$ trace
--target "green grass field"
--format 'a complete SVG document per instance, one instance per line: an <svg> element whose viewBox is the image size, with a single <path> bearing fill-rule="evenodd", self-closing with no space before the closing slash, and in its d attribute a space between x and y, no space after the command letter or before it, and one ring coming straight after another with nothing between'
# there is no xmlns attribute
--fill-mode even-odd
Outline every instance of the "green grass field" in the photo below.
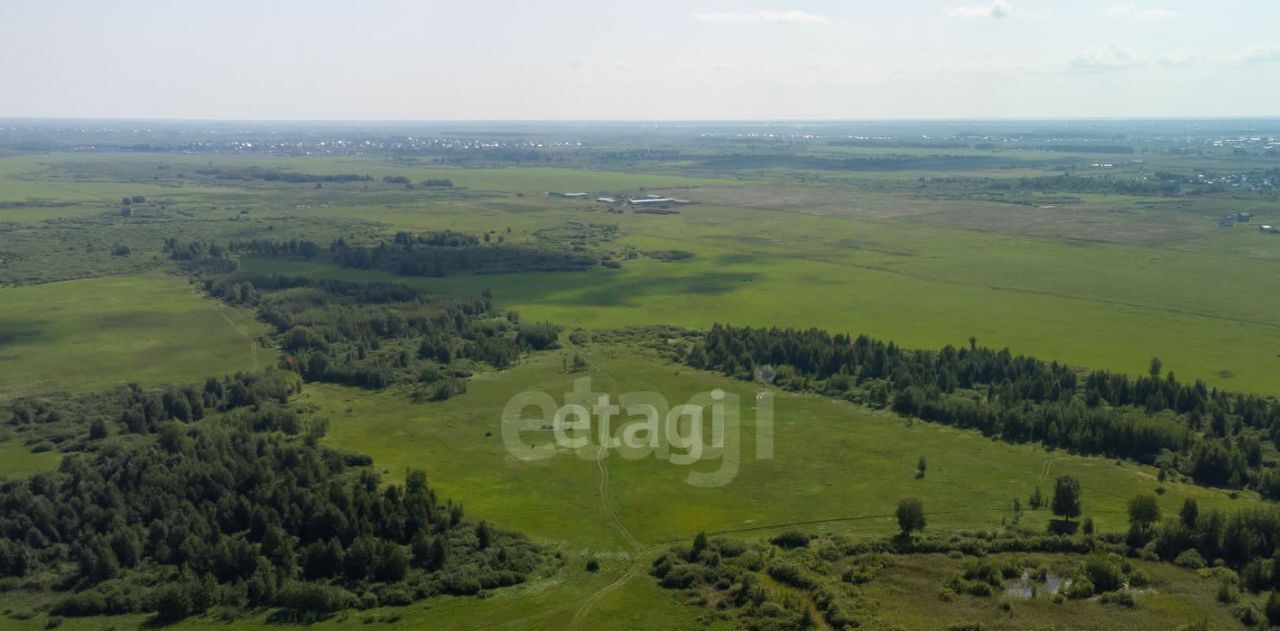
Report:
<svg viewBox="0 0 1280 631"><path fill-rule="evenodd" d="M1072 242L916 225L899 220L862 220L698 205L677 217L620 217L625 243L641 250L680 249L695 253L694 259L669 264L645 259L627 262L621 270L428 279L402 278L398 281L450 291L491 290L500 304L532 318L588 328L663 323L704 327L716 322L824 328L892 339L911 348L960 344L972 334L985 344L1087 367L1140 372L1154 355L1178 374L1234 390L1268 393L1280 390L1280 326L1272 316L1280 293L1280 260L1250 260L1244 272L1237 256L1206 250L1180 251L1135 245ZM358 278L370 274L283 261L248 261L247 269ZM1245 275L1256 291L1241 291L1238 282L1222 282L1224 275ZM1241 231L1237 238L1266 237Z"/></svg>
<svg viewBox="0 0 1280 631"><path fill-rule="evenodd" d="M273 354L259 347L255 339L262 329L252 316L202 296L182 278L157 273L126 277L112 277L0 289L0 398L30 394L100 389L132 381L147 384L196 382L204 377L270 365Z"/></svg>
<svg viewBox="0 0 1280 631"><path fill-rule="evenodd" d="M1155 469L986 439L976 433L916 422L815 396L776 392L775 458L755 460L753 385L662 363L624 346L594 346L582 351L593 367L586 373L563 373L558 351L535 356L509 371L476 377L466 394L438 404L412 404L396 393L311 384L300 399L331 421L326 444L371 455L389 478L399 478L407 468L424 468L438 492L463 503L469 514L527 534L565 556L562 563L528 585L497 591L486 598L440 598L405 608L352 612L308 628L345 628L369 618L398 617L375 628L554 629L703 628L700 609L680 604L645 574L649 558L671 541L687 539L700 530L753 540L790 527L867 538L883 537L897 529L891 514L898 499L911 494L924 500L931 530L996 528L1010 518L1013 497L1025 502L1037 484L1048 492L1056 475L1071 474L1082 481L1085 511L1103 531L1126 527L1125 501L1135 493L1156 489ZM630 461L613 452L602 461L567 451L539 463L520 462L502 446L500 409L516 393L537 389L559 399L583 376L602 392L654 391L676 404L717 387L744 398L741 470L724 488L700 489L684 483L688 469L651 457ZM887 612L902 613L904 628L930 628L931 621L959 615L996 622L992 628L1015 628L1054 616L1049 603L1019 605L1012 619L995 610L994 601L965 598L951 606L938 603L936 591L958 562L934 562L910 560L871 586ZM1158 628L1162 621L1222 616L1211 602L1213 586L1181 570L1163 568L1158 574L1171 585L1167 599L1155 595L1146 628ZM1159 504L1172 513L1186 497L1195 497L1203 508L1241 508L1259 502L1251 493L1233 501L1223 492L1168 482ZM1066 619L1086 626L1107 613L1088 603L1074 606ZM1049 511L1025 511L1022 524L1043 529ZM235 622L237 628L283 628L257 618ZM225 625L202 618L176 626L183 630ZM929 459L928 475L917 480L913 471L921 455ZM600 573L582 571L585 558L603 559ZM133 627L145 617L111 619L118 628ZM68 620L67 629L97 628L85 620ZM697 470L715 469L719 462L695 464Z"/></svg>
<svg viewBox="0 0 1280 631"><path fill-rule="evenodd" d="M626 549L630 538L618 530L602 507L607 504L637 541L649 545L690 537L698 531L764 533L778 525L834 519L817 529L880 535L896 531L892 511L901 497L912 495L922 498L940 529L994 527L1010 517L1013 498L1026 499L1037 485L1047 492L1056 476L1066 474L1079 478L1087 492L1086 511L1102 529L1123 529L1127 524L1125 502L1136 493L1156 489L1155 469L992 440L975 433L922 422L908 423L891 413L878 412L818 396L777 393L774 459L755 460L754 386L705 372L656 362L626 348L609 346L586 351L594 369L586 373L564 373L558 352L539 355L508 371L476 377L466 394L439 404L414 404L395 394L316 384L307 387L302 400L318 405L331 422L328 443L369 455L395 479L410 467L427 469L433 484L477 514L540 539L611 551ZM699 489L684 483L689 469L650 457L631 461L615 453L605 459L609 475L603 496L596 452L562 453L551 459L532 463L518 460L503 445L499 418L510 397L525 391L546 392L561 402L575 379L590 376L594 391L614 393L657 391L674 405L717 387L743 398L742 461L737 477L724 488ZM1191 485L1167 484L1161 502L1171 511L1186 497L1196 497L1203 506L1232 507L1253 503L1256 499L1230 500L1225 493ZM1024 523L1037 527L1047 524L1048 511L1025 512ZM919 457L928 458L930 474L921 481L913 476ZM717 469L718 460L695 466L700 472ZM549 431L528 439L550 441Z"/></svg>
<svg viewBox="0 0 1280 631"><path fill-rule="evenodd" d="M294 261L245 259L247 270L360 280L386 280L462 294L491 289L499 306L519 311L524 319L598 330L636 324L810 326L887 338L911 348L961 344L974 335L983 344L1085 367L1142 373L1153 355L1179 376L1238 391L1280 393L1280 240L1248 227L1221 231L1206 219L1235 205L1219 198L1139 207L1133 197L1085 195L1077 206L1048 208L918 197L866 186L889 181L905 187L923 173L840 175L817 182L786 170L706 178L667 164L650 172L537 167L469 168L403 166L371 158L57 154L0 159L0 201L36 200L72 204L0 209L0 218L38 236L43 222L118 211L119 196L141 194L174 207L172 220L224 227L243 217L256 233L286 237L302 222L338 220L376 230L509 231L514 242L570 221L616 223L623 234L608 250L686 250L694 258L666 263L644 256L588 272L414 278ZM705 628L700 609L680 605L643 573L648 559L665 545L704 530L755 539L789 527L875 538L894 532L893 508L904 495L923 499L932 530L996 528L1012 518L1011 504L1067 473L1083 483L1085 512L1106 532L1126 528L1125 501L1158 486L1153 468L997 441L816 396L776 392L775 458L755 460L754 385L664 363L626 346L591 345L582 350L592 369L572 375L561 369L574 350L539 354L504 372L478 374L463 395L441 403L415 405L401 393L309 384L301 397L330 421L328 445L370 455L392 480L421 467L441 494L462 502L470 515L522 532L564 555L564 561L531 583L480 598L438 598L406 608L353 612L313 626L336 629L397 615L375 628ZM202 297L184 279L159 273L117 275L100 278L0 289L0 396L98 389L125 382L182 383L274 363L274 354L255 342L264 329L251 315ZM530 390L561 396L582 376L609 393L653 391L676 403L718 387L744 400L740 471L726 487L705 490L684 483L689 469L658 459L566 453L533 464L512 457L501 441L500 413L511 396ZM1100 624L1093 609L1055 621L1052 605L1031 604L1006 617L980 601L940 610L935 593L951 562L918 559L875 586L887 612L911 629L951 616L981 617L993 628ZM1167 593L1151 594L1149 618L1126 618L1136 627L1224 614L1210 602L1213 589L1167 567ZM252 181L181 182L173 173L207 167L279 167L314 174L369 173L375 182L317 187ZM546 190L641 191L688 196L700 202L667 216L606 213L600 204L544 196ZM1204 507L1239 508L1260 502L1250 491L1236 500L1217 490L1169 482L1159 501L1167 513L1192 496ZM0 443L0 476L17 476L57 466L58 454L30 454L13 443ZM379 182L383 175L453 179L453 191L409 191ZM1251 199L1257 222L1280 223L1280 207ZM1023 513L1022 524L1041 530L1049 519L1044 510ZM23 623L0 617L0 628L42 628L45 618ZM101 629L103 620L68 620L65 629ZM178 629L228 626L210 618L185 622ZM234 623L236 628L282 628L259 618ZM35 607L0 594L0 610ZM120 629L144 623L142 616L110 620ZM582 570L586 558L602 559L598 575ZM1041 173L1030 166L1002 173L1003 178ZM925 479L913 476L921 456L930 463ZM700 472L720 466L714 459L692 467Z"/></svg>
<svg viewBox="0 0 1280 631"><path fill-rule="evenodd" d="M655 362L623 347L599 347L586 352L593 367L588 373L563 373L558 352L538 356L509 371L476 378L466 394L439 404L415 405L390 392L376 393L335 386L309 385L302 400L316 405L331 421L327 444L373 455L378 466L395 479L408 468L424 468L441 493L465 504L469 513L525 533L578 559L588 555L606 558L603 574L614 573L622 583L599 597L578 621L585 628L634 628L638 602L655 609L645 626L675 627L677 620L689 625L699 610L674 606L643 573L648 556L670 541L684 539L701 530L746 538L764 537L785 528L844 533L856 538L885 536L897 528L891 515L898 499L907 495L922 497L934 529L994 528L1010 518L1013 497L1026 501L1037 485L1048 491L1057 475L1070 474L1082 480L1086 512L1102 530L1122 530L1126 525L1125 501L1135 493L1156 489L1155 469L994 441L975 433L915 422L814 396L777 393L774 460L754 459L753 386L715 375ZM612 392L651 391L664 394L674 405L718 386L745 399L739 476L724 488L700 489L685 484L687 469L653 457L629 461L614 453L602 461L567 451L533 464L516 459L503 447L499 419L503 405L518 392L538 389L558 400L581 377L591 377L595 390ZM493 600L521 613L509 628L563 628L568 613L584 607L579 600L567 611L547 606L545 601L517 591L498 593ZM1174 512L1185 497L1195 497L1203 507L1240 508L1259 501L1252 495L1233 500L1224 493L1191 485L1167 484L1159 503ZM482 627L493 606L486 601L450 609L450 623L458 628ZM1048 510L1024 512L1022 524L1039 529L1048 524ZM432 622L430 605L424 612L412 607L403 614L410 625ZM914 467L922 455L930 465L925 479L915 479ZM575 580L548 593L572 590L582 600L582 585ZM899 593L896 607L915 607ZM719 467L715 461L696 465L700 471Z"/></svg>
<svg viewBox="0 0 1280 631"><path fill-rule="evenodd" d="M0 478L23 476L38 472L56 469L63 455L55 451L50 451L39 453L32 453L17 441L0 442Z"/></svg>

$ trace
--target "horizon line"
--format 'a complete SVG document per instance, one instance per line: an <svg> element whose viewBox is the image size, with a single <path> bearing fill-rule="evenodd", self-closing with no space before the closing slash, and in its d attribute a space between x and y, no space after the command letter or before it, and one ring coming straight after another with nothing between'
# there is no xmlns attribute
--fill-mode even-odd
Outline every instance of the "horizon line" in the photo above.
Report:
<svg viewBox="0 0 1280 631"><path fill-rule="evenodd" d="M658 119L596 118L490 118L472 119L456 118L424 119L260 118L160 117L109 116L0 116L0 122L15 121L39 122L80 121L96 121L190 123L256 123L435 124L553 123L568 124L684 124L734 123L793 124L951 122L1058 122L1211 121L1252 120L1280 121L1280 113L1256 115L1116 116L1036 117L986 117L814 118L680 118Z"/></svg>

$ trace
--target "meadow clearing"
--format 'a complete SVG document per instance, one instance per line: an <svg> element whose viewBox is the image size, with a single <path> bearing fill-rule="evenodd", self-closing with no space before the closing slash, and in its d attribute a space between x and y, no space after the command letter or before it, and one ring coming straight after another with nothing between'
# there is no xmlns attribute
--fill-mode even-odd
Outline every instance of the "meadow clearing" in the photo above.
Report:
<svg viewBox="0 0 1280 631"><path fill-rule="evenodd" d="M0 289L0 386L0 397L95 390L129 382L144 384L197 382L210 375L261 368L274 363L274 351L261 348L256 338L264 330L251 313L239 311L199 294L182 278L157 272L134 276L110 277Z"/></svg>

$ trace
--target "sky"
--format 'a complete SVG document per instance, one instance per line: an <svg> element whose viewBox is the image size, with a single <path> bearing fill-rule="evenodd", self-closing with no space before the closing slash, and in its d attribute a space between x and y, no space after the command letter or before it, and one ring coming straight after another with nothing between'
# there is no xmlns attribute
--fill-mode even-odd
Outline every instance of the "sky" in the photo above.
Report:
<svg viewBox="0 0 1280 631"><path fill-rule="evenodd" d="M0 0L0 117L300 120L780 120L1256 117L1280 115L1280 0L954 0L786 0L751 2L727 0L417 0Z"/></svg>

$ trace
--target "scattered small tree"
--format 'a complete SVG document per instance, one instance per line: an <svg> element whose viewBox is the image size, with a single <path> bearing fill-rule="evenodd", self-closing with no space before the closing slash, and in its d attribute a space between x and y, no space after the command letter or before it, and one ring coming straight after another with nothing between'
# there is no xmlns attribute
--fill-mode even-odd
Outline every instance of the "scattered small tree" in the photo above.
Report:
<svg viewBox="0 0 1280 631"><path fill-rule="evenodd" d="M1194 528L1198 520L1199 511L1197 501L1193 498L1187 498L1184 503L1180 511L1180 517L1183 524L1189 528Z"/></svg>
<svg viewBox="0 0 1280 631"><path fill-rule="evenodd" d="M1052 511L1054 515L1060 516L1069 521L1082 513L1081 498L1081 491L1079 481L1072 477L1064 475L1056 479L1055 490L1052 502Z"/></svg>
<svg viewBox="0 0 1280 631"><path fill-rule="evenodd" d="M1156 496L1146 493L1142 493L1132 497L1128 504L1128 511L1130 524L1144 531L1149 528L1160 519L1161 513Z"/></svg>
<svg viewBox="0 0 1280 631"><path fill-rule="evenodd" d="M699 532L694 538L690 553L691 559L696 559L698 555L708 547L708 540L705 532Z"/></svg>
<svg viewBox="0 0 1280 631"><path fill-rule="evenodd" d="M916 474L916 478L919 479L924 477L927 469L927 463L925 457L921 456L918 462L917 467Z"/></svg>
<svg viewBox="0 0 1280 631"><path fill-rule="evenodd" d="M903 498L899 503L896 512L897 521L904 536L909 537L915 531L924 529L926 525L925 513L922 502L916 498Z"/></svg>

